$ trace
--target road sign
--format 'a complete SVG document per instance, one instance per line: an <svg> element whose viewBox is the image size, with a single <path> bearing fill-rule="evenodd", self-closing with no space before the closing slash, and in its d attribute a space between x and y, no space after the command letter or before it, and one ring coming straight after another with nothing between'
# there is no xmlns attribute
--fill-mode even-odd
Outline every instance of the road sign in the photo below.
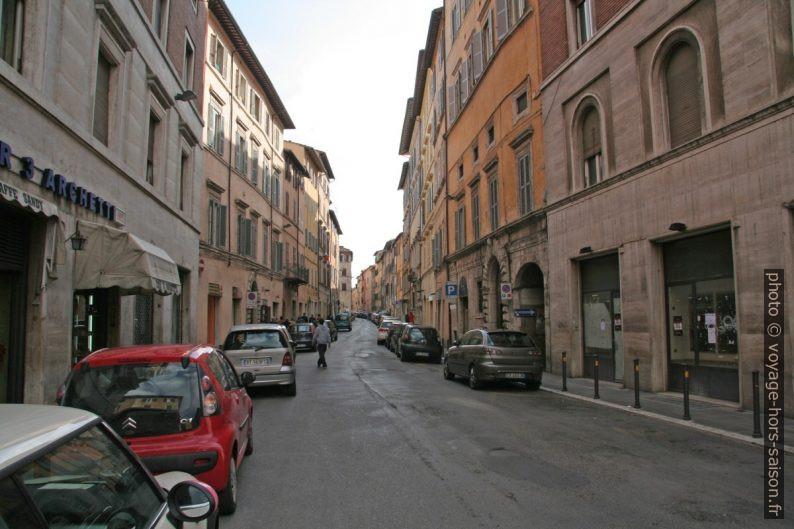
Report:
<svg viewBox="0 0 794 529"><path fill-rule="evenodd" d="M447 282L445 286L445 296L449 299L458 298L458 287L457 283L451 282Z"/></svg>
<svg viewBox="0 0 794 529"><path fill-rule="evenodd" d="M512 288L510 283L501 283L501 289L500 287L501 296L501 300L511 300L512 298Z"/></svg>
<svg viewBox="0 0 794 529"><path fill-rule="evenodd" d="M532 317L536 316L536 310L532 308L521 308L517 309L514 309L514 315L517 317Z"/></svg>

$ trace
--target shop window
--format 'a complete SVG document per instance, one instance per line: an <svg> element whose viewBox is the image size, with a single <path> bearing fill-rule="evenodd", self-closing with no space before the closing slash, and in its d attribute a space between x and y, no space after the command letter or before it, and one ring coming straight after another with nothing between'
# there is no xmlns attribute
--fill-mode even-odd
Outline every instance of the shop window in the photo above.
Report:
<svg viewBox="0 0 794 529"><path fill-rule="evenodd" d="M133 343L137 345L153 343L153 320L154 302L152 294L143 294L139 295L135 295L134 304L133 339Z"/></svg>

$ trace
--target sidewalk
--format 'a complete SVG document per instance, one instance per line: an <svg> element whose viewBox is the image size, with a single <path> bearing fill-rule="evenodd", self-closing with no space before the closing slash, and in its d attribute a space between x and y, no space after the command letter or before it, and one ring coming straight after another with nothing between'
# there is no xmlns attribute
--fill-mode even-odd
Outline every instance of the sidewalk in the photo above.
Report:
<svg viewBox="0 0 794 529"><path fill-rule="evenodd" d="M670 392L658 393L640 391L640 409L634 408L635 394L633 388L624 388L622 384L600 381L599 386L599 399L594 399L594 384L592 379L567 377L567 392L562 392L562 376L544 372L541 390L613 408L678 425L753 444L763 446L763 438L752 437L754 427L752 410L743 410L731 403L690 395L690 420L684 420L683 394ZM794 453L794 418L786 417L784 423L785 444L784 449L787 453ZM761 429L764 427L762 415Z"/></svg>

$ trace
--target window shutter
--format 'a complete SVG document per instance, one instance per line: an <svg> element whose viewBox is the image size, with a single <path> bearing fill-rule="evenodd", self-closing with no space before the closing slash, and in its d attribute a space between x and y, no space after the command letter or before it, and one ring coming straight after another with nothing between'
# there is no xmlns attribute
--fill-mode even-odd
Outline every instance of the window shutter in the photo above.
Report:
<svg viewBox="0 0 794 529"><path fill-rule="evenodd" d="M219 246L226 247L226 235L227 227L226 229L227 215L227 206L221 204L220 209L220 219L219 226L220 224Z"/></svg>
<svg viewBox="0 0 794 529"><path fill-rule="evenodd" d="M216 126L216 133L218 137L216 141L217 151L220 155L224 155L225 142L224 117L219 113L217 116L218 120L218 126Z"/></svg>
<svg viewBox="0 0 794 529"><path fill-rule="evenodd" d="M448 110L450 124L454 121L456 117L456 87L453 83L453 85L448 87Z"/></svg>
<svg viewBox="0 0 794 529"><path fill-rule="evenodd" d="M496 12L497 39L500 41L505 37L508 31L508 7L507 0L497 0L496 5L497 5Z"/></svg>
<svg viewBox="0 0 794 529"><path fill-rule="evenodd" d="M208 120L207 118L208 126L207 143L211 146L215 148L216 131L215 126L215 121L216 117L211 104L208 104Z"/></svg>
<svg viewBox="0 0 794 529"><path fill-rule="evenodd" d="M217 39L216 35L212 34L210 41L210 61L212 65L217 66L218 63L217 58Z"/></svg>
<svg viewBox="0 0 794 529"><path fill-rule="evenodd" d="M702 131L701 120L701 105L699 71L698 59L692 46L685 44L680 44L670 54L665 76L667 93L669 130L671 147L676 147L701 135Z"/></svg>
<svg viewBox="0 0 794 529"><path fill-rule="evenodd" d="M583 120L582 131L582 143L583 157L586 159L602 151L601 150L599 114L595 108L593 107L587 110Z"/></svg>
<svg viewBox="0 0 794 529"><path fill-rule="evenodd" d="M463 61L461 68L461 108L466 100L467 101L469 93L468 65L468 59Z"/></svg>
<svg viewBox="0 0 794 529"><path fill-rule="evenodd" d="M479 79L482 74L483 70L483 62L482 47L481 32L477 32L474 36L472 43L473 65L473 70L474 80Z"/></svg>

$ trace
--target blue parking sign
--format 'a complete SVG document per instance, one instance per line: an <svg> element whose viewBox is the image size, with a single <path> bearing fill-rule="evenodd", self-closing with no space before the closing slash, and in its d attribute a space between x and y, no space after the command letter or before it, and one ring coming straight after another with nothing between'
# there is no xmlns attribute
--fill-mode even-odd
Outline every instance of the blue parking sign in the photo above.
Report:
<svg viewBox="0 0 794 529"><path fill-rule="evenodd" d="M458 287L457 283L449 282L445 286L445 294L447 298L458 298Z"/></svg>

